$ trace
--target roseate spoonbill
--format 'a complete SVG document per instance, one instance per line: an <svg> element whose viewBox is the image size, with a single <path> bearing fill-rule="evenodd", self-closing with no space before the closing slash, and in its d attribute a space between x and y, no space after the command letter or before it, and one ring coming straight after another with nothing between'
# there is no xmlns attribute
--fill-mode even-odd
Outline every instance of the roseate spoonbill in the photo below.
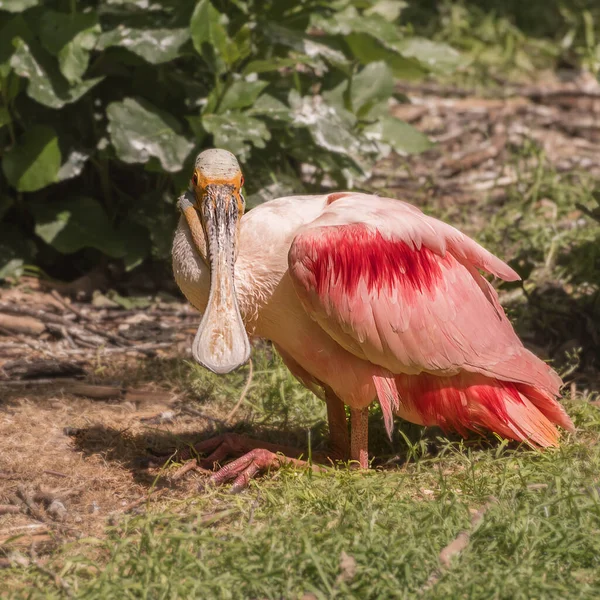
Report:
<svg viewBox="0 0 600 600"><path fill-rule="evenodd" d="M511 326L490 283L480 273L480 269L509 282L520 278L514 270L461 232L402 201L353 192L279 198L263 204L244 215L243 176L234 154L215 148L198 155L189 190L178 200L182 214L172 247L175 279L188 300L203 314L192 348L194 360L217 373L227 373L247 361L251 352L247 333L271 340L293 375L327 402L330 437L330 457L357 460L362 468L368 467L367 422L369 404L378 399L389 434L394 414L416 424L435 425L464 434L489 430L536 447L556 446L560 436L555 424L572 431L573 424L556 399L562 381L553 370L524 347ZM286 460L272 453L273 446L231 435L202 442L197 450L212 453L209 459L222 460L231 450L250 451L211 476L218 483L235 478L234 487L241 487L258 471ZM344 404L349 406L351 423L349 436Z"/></svg>

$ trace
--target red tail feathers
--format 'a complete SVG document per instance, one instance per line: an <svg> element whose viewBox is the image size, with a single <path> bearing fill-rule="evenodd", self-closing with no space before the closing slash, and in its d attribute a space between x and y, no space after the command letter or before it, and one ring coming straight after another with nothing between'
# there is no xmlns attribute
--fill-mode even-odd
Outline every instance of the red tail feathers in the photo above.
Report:
<svg viewBox="0 0 600 600"><path fill-rule="evenodd" d="M532 446L545 447L558 445L560 435L556 424L572 432L573 424L561 405L549 394L532 386L498 380L478 374L463 372L456 375L443 377L423 373L418 375L375 376L374 381L383 411L387 431L391 434L392 412L410 421L426 425L436 425L447 431L454 430L466 437L468 430L479 432L490 430L508 438L524 442Z"/></svg>

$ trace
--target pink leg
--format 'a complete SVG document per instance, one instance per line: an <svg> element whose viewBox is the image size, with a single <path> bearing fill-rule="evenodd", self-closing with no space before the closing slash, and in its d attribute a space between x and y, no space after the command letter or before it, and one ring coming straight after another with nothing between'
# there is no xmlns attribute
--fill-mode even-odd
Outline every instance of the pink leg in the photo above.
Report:
<svg viewBox="0 0 600 600"><path fill-rule="evenodd" d="M305 461L293 457L301 456L302 452L295 448L261 441L243 435L232 433L226 433L211 438L195 445L192 452L186 450L180 454L180 458L190 458L192 454L209 455L198 460L202 467L207 469L214 468L225 459L232 455L238 455L238 458L220 468L208 478L207 485L220 485L234 479L231 492L236 493L245 488L253 477L260 472L279 469L283 465L287 464L299 467L309 467L315 471L324 470L320 467L311 465ZM328 458L321 453L313 455L313 462L326 462Z"/></svg>
<svg viewBox="0 0 600 600"><path fill-rule="evenodd" d="M220 462L230 456L237 456L246 454L256 450L266 450L273 454L280 453L290 457L299 457L302 453L297 448L265 442L243 435L232 433L225 433L208 439L195 445L193 449L193 453L186 452L186 454L194 454L207 455L205 459L201 459L202 466L206 468L214 468L215 464Z"/></svg>
<svg viewBox="0 0 600 600"><path fill-rule="evenodd" d="M348 460L350 456L350 443L348 431L348 426L344 404L329 388L326 392L326 397L330 442L330 448L329 457L333 459L344 460Z"/></svg>
<svg viewBox="0 0 600 600"><path fill-rule="evenodd" d="M369 469L368 452L368 407L360 409L351 409L351 460L358 461L361 469Z"/></svg>
<svg viewBox="0 0 600 600"><path fill-rule="evenodd" d="M181 458L191 458L194 454L209 455L199 461L202 467L210 469L230 456L235 455L239 457L216 471L209 479L209 484L219 485L234 479L231 491L235 493L245 488L253 477L260 472L279 469L284 463L296 466L310 466L314 470L321 470L321 467L311 466L306 461L296 458L303 453L292 447L264 442L242 435L227 432L194 445L193 451L185 450L179 454ZM332 391L327 390L326 397L330 437L330 451L313 453L313 463L327 463L333 460L347 460L350 456L350 444L344 404Z"/></svg>
<svg viewBox="0 0 600 600"><path fill-rule="evenodd" d="M305 461L287 457L279 454L275 454L265 449L254 449L221 468L209 478L208 485L220 485L233 479L233 484L231 489L231 493L237 493L248 486L249 482L257 473L271 470L276 470L285 464L289 464L298 467L310 466L311 469L318 471L323 469L317 466L310 465Z"/></svg>

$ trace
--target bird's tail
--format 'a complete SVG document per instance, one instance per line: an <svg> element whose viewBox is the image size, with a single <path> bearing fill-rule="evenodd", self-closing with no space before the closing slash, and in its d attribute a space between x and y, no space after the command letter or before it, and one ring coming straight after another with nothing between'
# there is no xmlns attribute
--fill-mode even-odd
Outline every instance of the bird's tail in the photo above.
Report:
<svg viewBox="0 0 600 600"><path fill-rule="evenodd" d="M447 431L456 431L465 437L469 430L479 432L490 430L504 437L524 442L535 447L557 446L560 435L556 425L570 431L574 429L572 422L562 407L552 395L533 386L499 380L475 373L463 372L453 376L437 376L424 373L417 375L402 375L374 376L374 382L383 411L386 428L390 435L393 421L393 414L423 425L436 425Z"/></svg>

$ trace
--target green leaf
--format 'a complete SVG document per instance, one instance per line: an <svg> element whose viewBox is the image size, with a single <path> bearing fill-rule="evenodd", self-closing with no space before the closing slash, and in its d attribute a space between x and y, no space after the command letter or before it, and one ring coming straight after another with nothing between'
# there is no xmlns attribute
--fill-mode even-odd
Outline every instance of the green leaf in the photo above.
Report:
<svg viewBox="0 0 600 600"><path fill-rule="evenodd" d="M229 111L223 114L212 114L203 116L202 121L204 128L213 135L215 147L224 148L235 154L243 161L247 159L252 146L263 149L271 136L264 122L241 112Z"/></svg>
<svg viewBox="0 0 600 600"><path fill-rule="evenodd" d="M151 253L151 242L148 230L137 222L131 219L127 219L120 227L121 236L125 242L125 254L123 258L125 269L129 271L140 265ZM171 236L166 236L169 240Z"/></svg>
<svg viewBox="0 0 600 600"><path fill-rule="evenodd" d="M386 143L399 154L416 154L430 149L433 145L431 141L423 134L407 123L391 116L387 116L379 119L376 123L365 128L365 133L372 141Z"/></svg>
<svg viewBox="0 0 600 600"><path fill-rule="evenodd" d="M61 72L72 84L80 81L88 66L90 51L94 49L101 30L95 13L77 13L71 14L63 13L52 10L46 10L42 16L39 31L41 41L44 47L52 54L58 57Z"/></svg>
<svg viewBox="0 0 600 600"><path fill-rule="evenodd" d="M19 13L24 11L39 4L39 0L0 0L0 10L3 10L14 13Z"/></svg>
<svg viewBox="0 0 600 600"><path fill-rule="evenodd" d="M39 51L34 55L30 48L23 40L19 39L17 43L17 49L10 60L10 64L18 75L28 79L27 94L33 99L40 103L55 109L61 108L66 104L74 102L80 98L104 78L100 77L86 80L71 87L53 64Z"/></svg>
<svg viewBox="0 0 600 600"><path fill-rule="evenodd" d="M370 15L377 14L392 22L397 20L402 10L408 7L408 3L401 0L380 0L371 7L365 11L365 15Z"/></svg>
<svg viewBox="0 0 600 600"><path fill-rule="evenodd" d="M191 19L190 26L192 40L194 47L198 53L205 58L215 71L220 72L224 70L226 65L231 65L241 56L235 44L229 37L226 29L227 17L216 10L209 0L200 0L197 4Z"/></svg>
<svg viewBox="0 0 600 600"><path fill-rule="evenodd" d="M222 113L228 110L244 108L253 104L261 93L269 83L258 80L251 81L240 79L232 83L225 92L218 107L218 112Z"/></svg>
<svg viewBox="0 0 600 600"><path fill-rule="evenodd" d="M61 155L58 138L55 130L50 127L37 125L30 128L22 135L11 149L5 153L2 162L2 169L9 183L19 191L24 192L32 192L43 188L55 181L61 164Z"/></svg>
<svg viewBox="0 0 600 600"><path fill-rule="evenodd" d="M133 207L130 213L130 220L144 227L148 231L153 256L161 260L168 258L171 254L172 237L179 215L173 208L171 198L160 192L151 192L140 197L138 204ZM125 261L135 262L132 256ZM129 250L133 253L133 248L129 248Z"/></svg>
<svg viewBox="0 0 600 600"><path fill-rule="evenodd" d="M312 58L312 63L316 66L323 63L314 62L316 58L322 58L331 63L341 65L349 63L346 56L340 51L299 32L282 26L275 23L270 22L265 24L263 33L273 42L285 46L289 47L306 56L299 59L308 62Z"/></svg>
<svg viewBox="0 0 600 600"><path fill-rule="evenodd" d="M346 35L346 42L357 60L366 65L372 62L383 61L388 65L396 78L405 80L410 79L417 79L422 77L428 73L428 70L416 59L405 57L395 51L385 47L376 39L369 35L361 33Z"/></svg>
<svg viewBox="0 0 600 600"><path fill-rule="evenodd" d="M273 59L263 60L254 60L247 64L243 72L244 74L257 73L262 73L276 71L282 69L296 66L299 64L311 64L313 61L307 57L298 56L300 57L288 58L281 58L273 57Z"/></svg>
<svg viewBox="0 0 600 600"><path fill-rule="evenodd" d="M22 15L14 15L0 30L0 62L3 66L10 58L14 54L15 48L14 42L15 38L20 38L28 42L34 39L35 37L28 24ZM2 75L6 77L8 73Z"/></svg>
<svg viewBox="0 0 600 600"><path fill-rule="evenodd" d="M289 175L285 173L277 173L273 175L273 181L269 184L263 187L256 192L246 197L246 209L248 210L275 198L305 193L302 182L297 177Z"/></svg>
<svg viewBox="0 0 600 600"><path fill-rule="evenodd" d="M446 44L432 41L419 37L412 37L399 41L395 46L396 50L406 58L414 58L427 67L429 70L439 72L449 72L455 69L461 60L461 55L454 49Z"/></svg>
<svg viewBox="0 0 600 600"><path fill-rule="evenodd" d="M392 58L385 50L389 51L406 59L411 59L420 64L425 71L447 71L455 68L460 59L460 55L448 45L417 37L407 37L393 21L382 14L372 9L361 15L352 5L344 10L336 13L334 18L327 18L320 14L314 14L310 22L332 35L341 35L348 36L347 40L354 54L364 63L376 60L385 60L395 71L401 64L394 65ZM372 40L365 40L364 35L369 36Z"/></svg>
<svg viewBox="0 0 600 600"><path fill-rule="evenodd" d="M326 150L344 155L355 157L361 154L360 141L352 130L354 123L352 116L341 108L330 106L317 97L307 96L301 97L295 90L290 93L289 100L293 116L293 123L299 127L306 127L310 132L315 143Z"/></svg>
<svg viewBox="0 0 600 600"><path fill-rule="evenodd" d="M157 157L165 171L175 172L180 170L186 158L193 148L193 143L179 133L180 129L179 123L171 116L155 107L146 101L127 98L123 101L111 103L107 108L107 114L109 122L108 129L112 143L119 158L128 163L146 163L152 157Z"/></svg>
<svg viewBox="0 0 600 600"><path fill-rule="evenodd" d="M117 28L102 34L98 41L98 49L102 50L112 46L119 46L127 49L152 64L160 64L174 60L182 55L182 47L191 38L188 28L172 29L138 29L126 27L117 27Z"/></svg>
<svg viewBox="0 0 600 600"><path fill-rule="evenodd" d="M95 248L112 257L117 258L124 256L125 252L123 239L112 226L105 211L97 200L89 197L80 197L54 202L35 203L31 207L36 222L35 233L61 253L70 254L86 247Z"/></svg>
<svg viewBox="0 0 600 600"><path fill-rule="evenodd" d="M292 117L290 107L268 94L262 94L245 114L252 116L257 115L261 115L269 117L275 120L286 121L291 121Z"/></svg>
<svg viewBox="0 0 600 600"><path fill-rule="evenodd" d="M85 164L89 158L89 153L74 149L71 151L66 160L61 166L56 178L57 181L61 181L73 178L79 176L83 169Z"/></svg>
<svg viewBox="0 0 600 600"><path fill-rule="evenodd" d="M186 116L186 120L188 123L198 143L202 141L207 133L202 124L202 117L198 116Z"/></svg>
<svg viewBox="0 0 600 600"><path fill-rule="evenodd" d="M358 115L365 115L374 104L390 98L394 90L394 79L393 74L385 62L374 62L369 64L351 79L351 100L354 113Z"/></svg>
<svg viewBox="0 0 600 600"><path fill-rule="evenodd" d="M368 15L359 13L354 6L349 6L345 10L336 12L332 18L327 17L319 13L315 13L310 20L313 26L323 30L331 35L348 35L354 33L365 33L372 36L383 44L393 46L402 36L401 32L397 26L391 21L376 13Z"/></svg>

